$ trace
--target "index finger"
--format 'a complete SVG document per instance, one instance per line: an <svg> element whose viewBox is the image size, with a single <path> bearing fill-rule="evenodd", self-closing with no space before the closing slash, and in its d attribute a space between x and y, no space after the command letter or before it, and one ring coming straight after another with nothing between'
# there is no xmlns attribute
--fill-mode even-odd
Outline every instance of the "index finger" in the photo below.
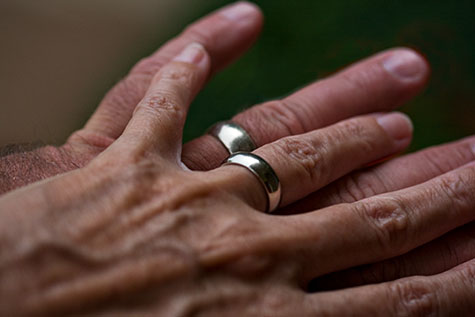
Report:
<svg viewBox="0 0 475 317"><path fill-rule="evenodd" d="M182 131L189 105L194 97L202 87L209 72L209 56L201 44L193 43L188 46L169 63L162 68L155 76L143 100L138 104L132 117L124 132L117 142L127 142L130 149L137 154L155 152L160 152L162 157L167 157L178 162L181 151L181 145Z"/></svg>
<svg viewBox="0 0 475 317"><path fill-rule="evenodd" d="M135 107L144 96L153 77L160 68L168 62L188 45L195 42L203 45L210 56L211 62L211 74L215 73L236 59L246 51L258 37L262 23L262 15L256 5L242 1L223 8L198 21L187 28L177 37L168 42L155 53L139 62L131 71L128 76L113 88L106 96L80 133L87 138L92 135L91 142L104 143L110 143L120 136L131 117Z"/></svg>

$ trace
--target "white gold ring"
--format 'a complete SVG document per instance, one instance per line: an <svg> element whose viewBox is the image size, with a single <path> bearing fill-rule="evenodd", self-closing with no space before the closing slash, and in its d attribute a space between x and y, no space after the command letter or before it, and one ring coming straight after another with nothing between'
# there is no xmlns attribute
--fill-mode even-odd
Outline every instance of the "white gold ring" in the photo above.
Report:
<svg viewBox="0 0 475 317"><path fill-rule="evenodd" d="M263 186L267 194L267 202L266 213L272 213L278 207L281 199L281 186L278 177L272 167L263 159L255 154L239 152L231 155L223 165L237 165L242 166L249 170L259 181Z"/></svg>
<svg viewBox="0 0 475 317"><path fill-rule="evenodd" d="M255 143L250 136L241 126L236 123L229 121L222 121L224 122L219 122L213 126L208 130L208 133L218 139L220 142L226 149L230 155L239 152L251 152L257 148Z"/></svg>

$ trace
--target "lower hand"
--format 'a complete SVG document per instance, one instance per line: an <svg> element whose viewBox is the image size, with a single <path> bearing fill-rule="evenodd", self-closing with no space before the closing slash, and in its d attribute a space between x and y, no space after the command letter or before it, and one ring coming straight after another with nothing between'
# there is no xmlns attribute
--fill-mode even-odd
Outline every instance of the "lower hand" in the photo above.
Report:
<svg viewBox="0 0 475 317"><path fill-rule="evenodd" d="M279 316L299 315L410 315L427 314L454 315L472 312L475 307L473 281L475 261L470 261L442 274L425 277L415 277L356 288L312 294L305 292L307 283L313 278L335 271L400 255L474 219L475 191L475 164L469 164L423 184L406 189L296 215L277 216L260 213L265 196L260 184L250 172L239 166L223 166L208 172L191 172L180 162L181 134L190 101L204 83L209 71L210 57L197 45L160 70L121 136L85 167L0 197L0 240L2 244L0 286L0 308L4 314L49 314L56 313L189 315L193 314ZM293 157L284 155L273 166L282 179L284 203L291 204L307 195L312 178ZM382 135L386 144L391 141L373 117L352 118L351 128L363 123L367 139L378 143L377 135ZM279 151L283 140L263 147L258 153L271 162L273 151ZM347 158L337 147L328 149L330 156L336 148L333 164L336 170ZM317 136L328 137L336 130L333 126L322 130ZM314 133L293 136L291 140L310 140ZM289 182L298 176L302 182ZM346 139L349 146L355 141Z"/></svg>

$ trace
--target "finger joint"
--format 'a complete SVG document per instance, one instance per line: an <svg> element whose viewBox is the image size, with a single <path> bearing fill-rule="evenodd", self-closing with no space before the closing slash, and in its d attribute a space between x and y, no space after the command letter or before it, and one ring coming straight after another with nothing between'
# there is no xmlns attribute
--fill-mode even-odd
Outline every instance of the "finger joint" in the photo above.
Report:
<svg viewBox="0 0 475 317"><path fill-rule="evenodd" d="M418 278L413 279L411 280L407 280L390 284L389 291L394 299L394 316L431 316L438 315L438 302L436 294L431 287Z"/></svg>
<svg viewBox="0 0 475 317"><path fill-rule="evenodd" d="M470 203L473 201L473 197L475 194L475 189L473 185L475 178L475 171L472 167L463 172L453 173L447 175L439 179L439 183L438 190L436 190L437 194L446 197L446 201L450 204L450 206L456 210L468 209L464 207L470 207Z"/></svg>
<svg viewBox="0 0 475 317"><path fill-rule="evenodd" d="M356 212L362 217L365 222L369 224L375 234L379 248L378 253L381 249L384 254L391 255L399 254L403 252L407 249L407 245L410 240L410 235L411 221L408 209L409 207L404 204L403 201L395 197L385 197L381 198L361 201L355 205Z"/></svg>
<svg viewBox="0 0 475 317"><path fill-rule="evenodd" d="M283 157L284 160L289 158L304 175L311 183L322 182L322 178L327 178L324 166L326 166L325 155L326 150L324 146L319 145L310 140L306 140L302 138L290 137L280 140L275 143L277 149L285 154L278 157Z"/></svg>
<svg viewBox="0 0 475 317"><path fill-rule="evenodd" d="M274 141L280 138L305 132L306 130L297 114L283 101L279 100L275 100L252 108L234 117L233 120L244 125L246 127L252 128L251 134L256 137L258 144L264 144Z"/></svg>
<svg viewBox="0 0 475 317"><path fill-rule="evenodd" d="M142 101L137 107L136 111L144 111L151 115L160 118L165 112L168 117L173 118L173 122L181 122L185 115L185 112L181 104L173 94L160 91L161 92L152 93L146 96Z"/></svg>

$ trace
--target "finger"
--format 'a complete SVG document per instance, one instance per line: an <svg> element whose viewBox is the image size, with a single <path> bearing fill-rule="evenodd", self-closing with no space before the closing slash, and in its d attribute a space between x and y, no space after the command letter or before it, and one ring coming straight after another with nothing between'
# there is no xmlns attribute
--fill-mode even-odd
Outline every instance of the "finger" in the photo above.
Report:
<svg viewBox="0 0 475 317"><path fill-rule="evenodd" d="M352 268L344 271L328 274L312 281L309 287L309 291L318 291L340 289L395 280L404 277L419 275L431 275L441 273L465 262L475 258L475 222L471 222L470 224L463 226L452 231L440 238L430 242L404 255L383 261L359 267Z"/></svg>
<svg viewBox="0 0 475 317"><path fill-rule="evenodd" d="M164 156L179 162L179 156L181 149L182 132L189 104L204 84L209 71L210 63L209 56L201 44L193 43L188 46L168 64L163 67L154 78L144 98L137 106L133 116L119 141L127 143L131 149L140 152L160 152Z"/></svg>
<svg viewBox="0 0 475 317"><path fill-rule="evenodd" d="M256 39L260 31L262 23L262 16L257 6L247 2L239 2L233 5L228 6L198 21L189 27L180 35L166 44L155 53L138 63L131 71L128 76L113 88L106 96L83 130L79 133L81 138L99 146L103 147L108 145L121 134L131 117L136 105L144 96L154 75L163 65L167 63L190 43L197 42L202 44L210 54L212 62L212 73L216 72L232 62L246 51Z"/></svg>
<svg viewBox="0 0 475 317"><path fill-rule="evenodd" d="M258 146L266 144L286 136L299 134L327 126L342 120L358 115L381 111L389 111L408 100L420 91L428 79L429 67L423 57L408 49L394 49L377 55L360 62L326 79L318 81L281 100L271 101L249 109L231 119L240 124L251 136ZM227 152L218 141L208 134L185 145L183 153L183 162L192 169L207 170L218 166L227 157Z"/></svg>
<svg viewBox="0 0 475 317"><path fill-rule="evenodd" d="M354 169L402 150L409 144L412 132L412 126L408 117L400 113L393 113L377 117L367 116L350 119L328 127L297 136L287 137L266 145L254 151L271 165L279 178L282 189L281 205L284 206L294 201L302 198ZM263 194L256 188L261 186L256 178L255 186L246 188L241 187L233 189L246 191L248 196ZM246 170L242 169L241 173L250 174ZM254 197L249 201L257 201ZM248 176L254 179L252 175Z"/></svg>
<svg viewBox="0 0 475 317"><path fill-rule="evenodd" d="M438 275L425 277L419 276L376 285L372 285L332 292L319 293L308 295L307 305L314 308L318 315L355 316L471 316L475 308L475 285L473 281L475 277L475 259L449 271Z"/></svg>
<svg viewBox="0 0 475 317"><path fill-rule="evenodd" d="M349 203L379 194L397 190L419 184L475 160L475 137L472 136L463 140L426 149L412 154L399 157L379 165L360 171L355 172L344 177L300 201L285 208L281 213L293 213L314 210L341 203Z"/></svg>
<svg viewBox="0 0 475 317"><path fill-rule="evenodd" d="M309 245L303 245L307 258L302 261L303 271L303 279L307 281L318 276L355 266L379 261L403 254L438 237L455 228L475 220L473 209L475 202L475 162L465 166L422 184L402 190L365 199L355 203L338 205L310 213L285 217L286 223L296 228L297 241L307 241Z"/></svg>

